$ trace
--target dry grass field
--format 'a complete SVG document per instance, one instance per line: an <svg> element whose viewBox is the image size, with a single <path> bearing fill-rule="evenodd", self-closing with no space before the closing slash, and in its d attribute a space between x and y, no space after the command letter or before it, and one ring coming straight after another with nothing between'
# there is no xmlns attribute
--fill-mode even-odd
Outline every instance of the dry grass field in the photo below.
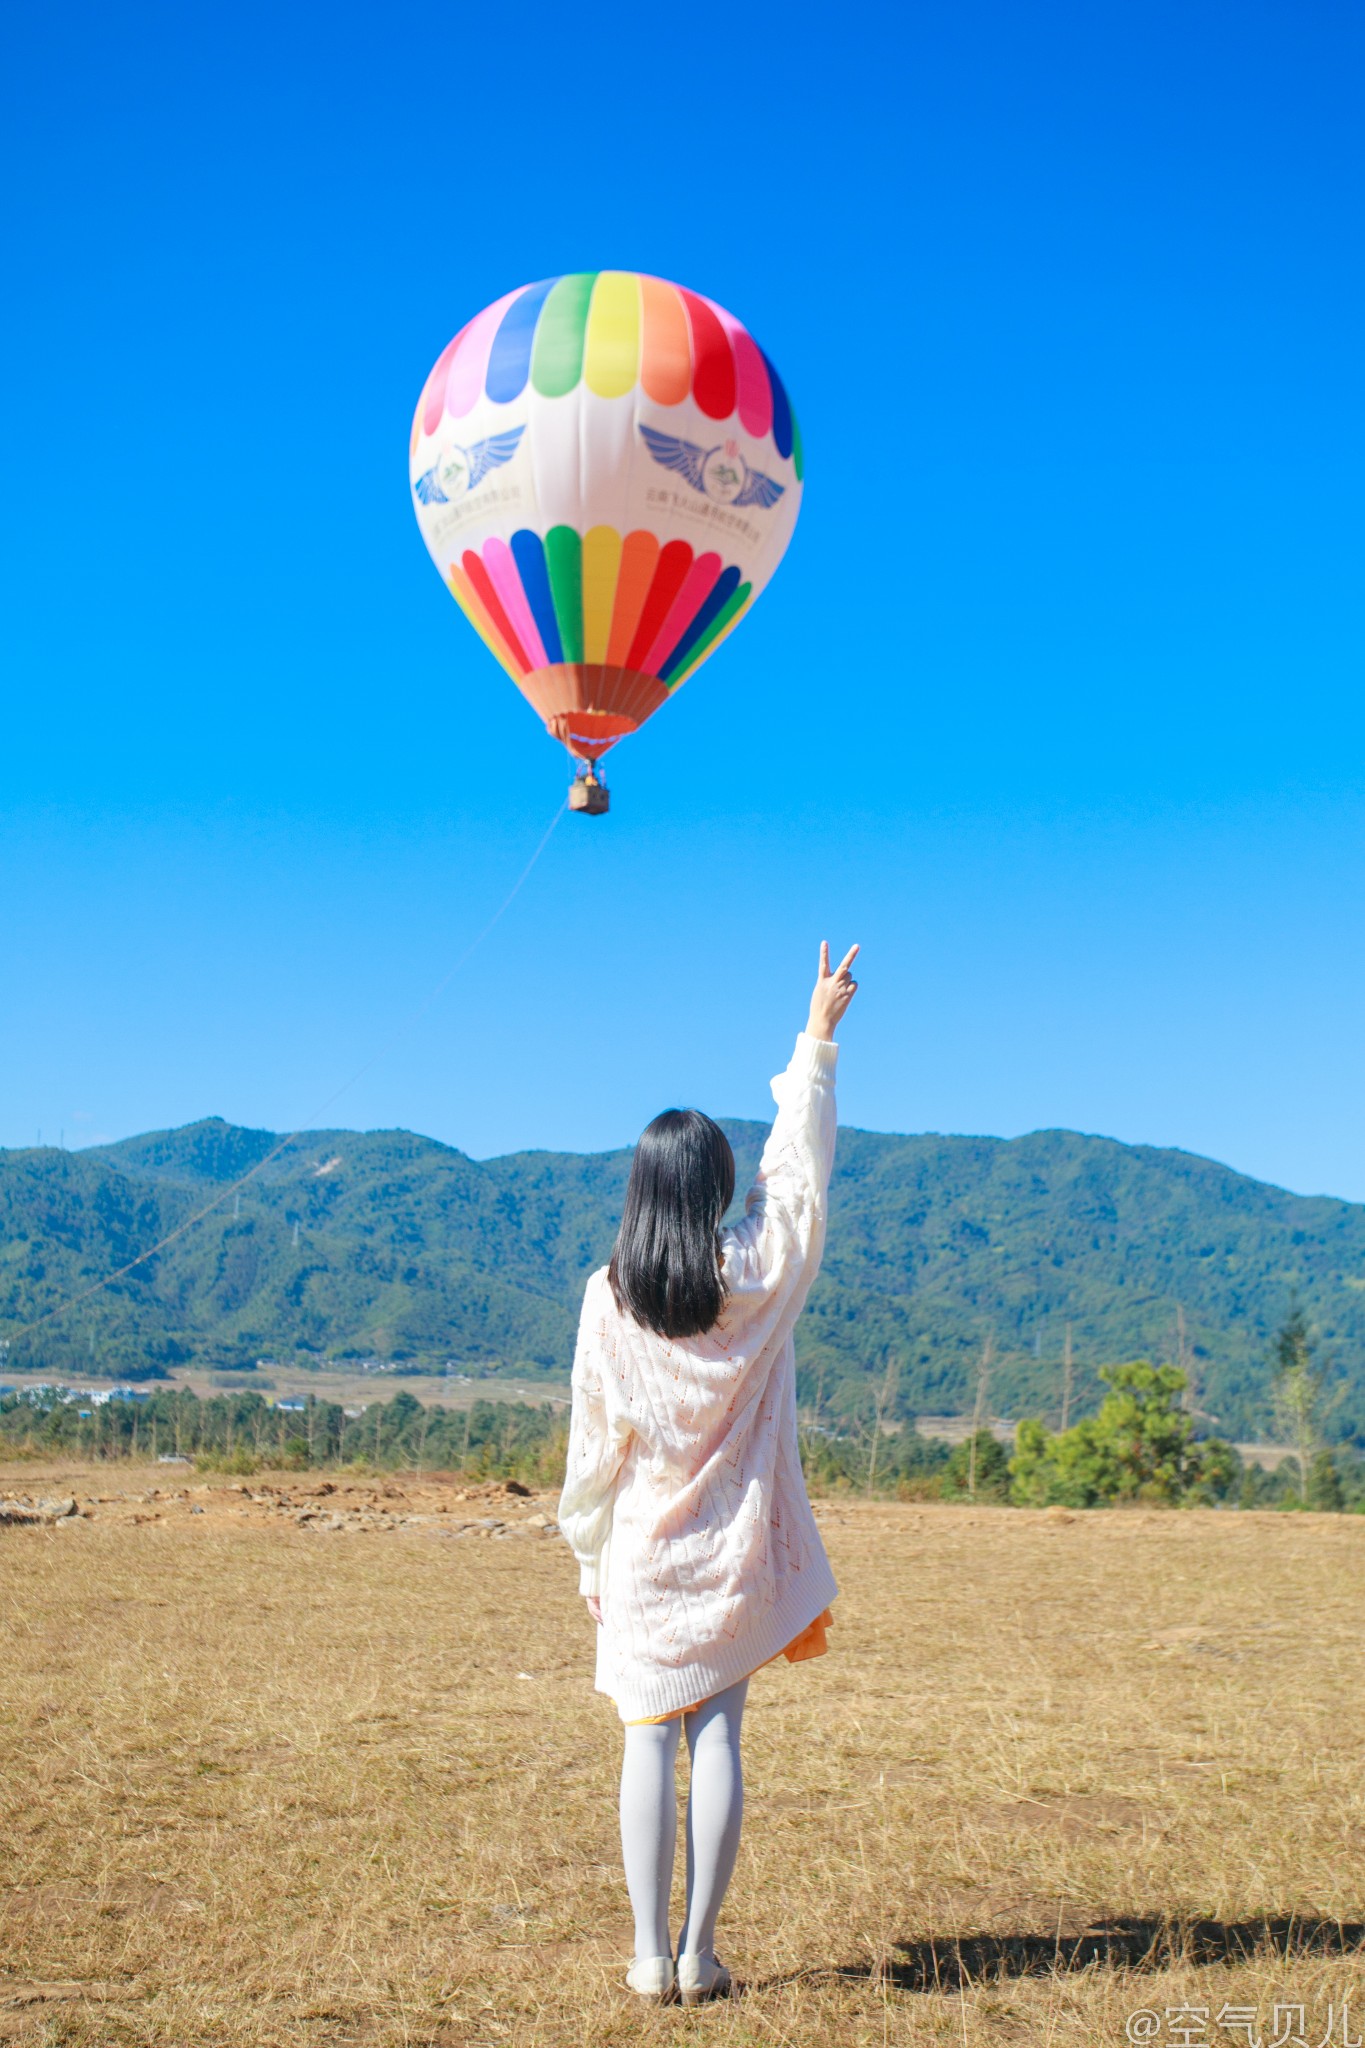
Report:
<svg viewBox="0 0 1365 2048"><path fill-rule="evenodd" d="M842 1589L831 1656L756 1679L747 1731L748 1818L721 1950L750 1987L742 2002L695 2011L641 2009L618 1988L630 1941L613 1815L618 1736L612 1708L590 1691L590 1630L563 1543L530 1525L539 1504L402 1480L314 1498L295 1474L236 1490L164 1469L0 1472L0 1493L74 1493L90 1514L0 1532L3 1614L0 2037L38 2044L156 2044L156 2048L507 2043L556 2048L687 2042L852 2048L855 2043L1120 2043L1133 2013L1150 2040L1307 2046L1365 2035L1364 1518L1203 1513L1040 1513L830 1502L821 1513ZM507 1533L450 1532L487 1517Z"/></svg>

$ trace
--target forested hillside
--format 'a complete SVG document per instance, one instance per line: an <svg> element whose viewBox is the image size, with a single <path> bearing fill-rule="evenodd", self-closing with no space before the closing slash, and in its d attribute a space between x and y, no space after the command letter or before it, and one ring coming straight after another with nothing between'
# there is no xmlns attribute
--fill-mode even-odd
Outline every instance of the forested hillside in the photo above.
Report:
<svg viewBox="0 0 1365 2048"><path fill-rule="evenodd" d="M124 1373L191 1361L229 1367L264 1357L406 1359L416 1366L565 1371L582 1277L607 1255L630 1155L525 1153L480 1162L409 1132L311 1132L149 1263L52 1322L20 1331L181 1224L272 1150L275 1136L210 1121L85 1152L40 1149L0 1152L0 1339L10 1336L10 1370ZM866 1403L895 1360L898 1411L964 1411L984 1338L995 1340L990 1404L1000 1412L1055 1412L1064 1325L1074 1327L1077 1413L1096 1404L1098 1365L1138 1356L1171 1359L1182 1308L1199 1407L1235 1436L1266 1427L1268 1341L1296 1295L1310 1313L1334 1388L1330 1433L1365 1432L1365 1205L1286 1194L1195 1156L1054 1131L1013 1139L888 1135L841 1131L826 1264L800 1331L802 1390L836 1412ZM742 1179L753 1171L763 1127L732 1123Z"/></svg>

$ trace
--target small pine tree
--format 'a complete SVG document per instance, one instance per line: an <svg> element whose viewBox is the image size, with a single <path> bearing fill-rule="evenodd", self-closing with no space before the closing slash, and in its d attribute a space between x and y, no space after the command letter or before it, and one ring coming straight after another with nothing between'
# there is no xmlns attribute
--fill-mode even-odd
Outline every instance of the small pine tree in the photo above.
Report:
<svg viewBox="0 0 1365 2048"><path fill-rule="evenodd" d="M1323 1447L1314 1456L1309 1472L1304 1496L1306 1506L1313 1511L1339 1513L1345 1511L1346 1501L1341 1475L1331 1452Z"/></svg>
<svg viewBox="0 0 1365 2048"><path fill-rule="evenodd" d="M1042 1422L1035 1418L1026 1418L1018 1424L1013 1458L1009 1462L1012 1500L1019 1506L1040 1507L1049 1504L1054 1498L1056 1471L1052 1448L1058 1439L1049 1435Z"/></svg>
<svg viewBox="0 0 1365 2048"><path fill-rule="evenodd" d="M945 1498L1002 1501L1009 1497L1010 1457L1005 1448L990 1430L982 1428L953 1449L943 1476L942 1491Z"/></svg>
<svg viewBox="0 0 1365 2048"><path fill-rule="evenodd" d="M1272 1360L1272 1394L1277 1420L1294 1451L1298 1469L1300 1502L1307 1506L1310 1468L1318 1438L1318 1415L1322 1391L1322 1375L1315 1358L1308 1322L1302 1307L1295 1305L1277 1335Z"/></svg>

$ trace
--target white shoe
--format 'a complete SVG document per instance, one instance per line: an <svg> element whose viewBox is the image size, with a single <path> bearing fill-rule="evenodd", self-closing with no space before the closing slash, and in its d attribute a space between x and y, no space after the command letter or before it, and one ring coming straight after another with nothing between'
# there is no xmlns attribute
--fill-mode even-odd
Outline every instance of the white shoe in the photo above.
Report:
<svg viewBox="0 0 1365 2048"><path fill-rule="evenodd" d="M675 1995L675 1976L674 1963L671 1956L635 1958L628 1971L626 1979L627 1987L641 1997L660 2003L671 2002Z"/></svg>
<svg viewBox="0 0 1365 2048"><path fill-rule="evenodd" d="M728 1998L734 1993L730 1972L715 1956L681 1955L677 1962L677 1981L679 1994L684 2005L695 2005L709 2000Z"/></svg>

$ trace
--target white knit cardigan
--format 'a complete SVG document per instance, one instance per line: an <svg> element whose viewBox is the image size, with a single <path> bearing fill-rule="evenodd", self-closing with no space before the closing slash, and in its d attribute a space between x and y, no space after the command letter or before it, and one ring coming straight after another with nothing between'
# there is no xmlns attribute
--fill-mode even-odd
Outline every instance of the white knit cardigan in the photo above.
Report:
<svg viewBox="0 0 1365 2048"><path fill-rule="evenodd" d="M581 1566L580 1591L601 1598L603 1621L597 1633L596 1689L612 1697L625 1721L667 1714L723 1690L774 1657L821 1613L838 1591L806 1495L798 1448L792 1331L820 1263L835 1139L835 1044L801 1033L788 1069L771 1083L778 1110L741 1223L721 1234L726 1304L714 1328L701 1337L670 1341L642 1327L616 1307L605 1268L587 1282L573 1370L570 1443L558 1521Z"/></svg>

